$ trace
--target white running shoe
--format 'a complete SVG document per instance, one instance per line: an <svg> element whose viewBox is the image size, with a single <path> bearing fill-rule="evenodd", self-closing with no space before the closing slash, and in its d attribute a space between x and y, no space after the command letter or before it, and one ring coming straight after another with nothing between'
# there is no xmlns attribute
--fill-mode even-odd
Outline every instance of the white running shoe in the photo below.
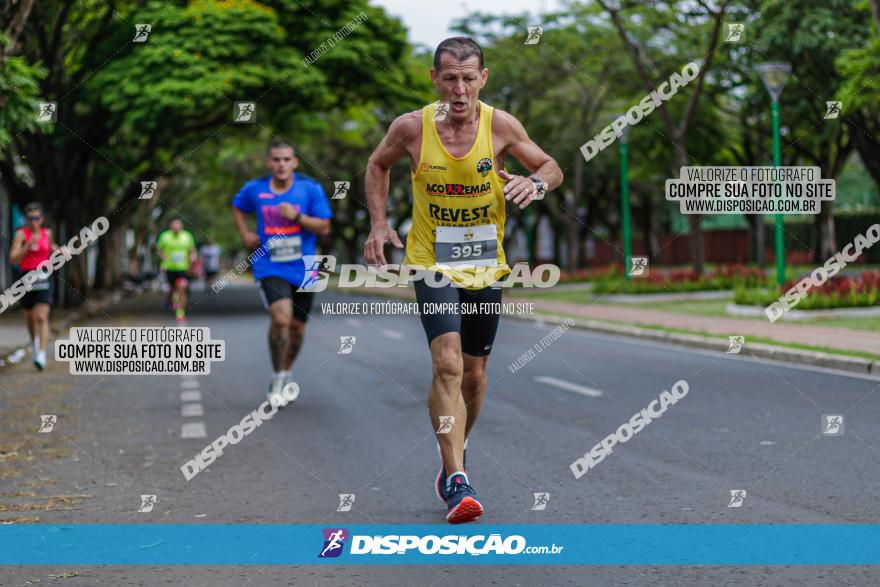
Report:
<svg viewBox="0 0 880 587"><path fill-rule="evenodd" d="M274 375L268 389L267 398L271 403L277 404L279 408L286 406L288 401L282 392L287 381L288 373L279 373Z"/></svg>
<svg viewBox="0 0 880 587"><path fill-rule="evenodd" d="M300 394L300 388L298 384L293 380L292 373L288 372L286 375L283 390L289 390L289 394L284 395L286 401L289 395L289 403L294 403L298 398Z"/></svg>

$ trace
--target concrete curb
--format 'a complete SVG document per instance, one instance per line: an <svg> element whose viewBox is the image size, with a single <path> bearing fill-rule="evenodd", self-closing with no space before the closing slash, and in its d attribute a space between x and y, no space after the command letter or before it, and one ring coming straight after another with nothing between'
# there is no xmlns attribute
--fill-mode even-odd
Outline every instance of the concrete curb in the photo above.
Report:
<svg viewBox="0 0 880 587"><path fill-rule="evenodd" d="M569 318L575 322L574 327L586 330L682 345L701 349L716 350L726 354L730 341L712 337L670 332L627 325L620 325L589 320L582 320L553 314L540 316L506 316L510 318L536 322L560 323ZM739 354L788 362L841 370L866 375L880 376L880 362L867 359L758 343L749 343L747 336L746 342Z"/></svg>
<svg viewBox="0 0 880 587"><path fill-rule="evenodd" d="M108 307L122 301L122 292L114 292L102 298L97 302L86 301L82 306L76 309L58 321L50 324L50 334L54 337L77 323L100 313ZM31 343L10 350L6 349L0 357L0 370L20 362L26 357L28 352L31 348ZM136 297L140 294L133 294L132 297Z"/></svg>

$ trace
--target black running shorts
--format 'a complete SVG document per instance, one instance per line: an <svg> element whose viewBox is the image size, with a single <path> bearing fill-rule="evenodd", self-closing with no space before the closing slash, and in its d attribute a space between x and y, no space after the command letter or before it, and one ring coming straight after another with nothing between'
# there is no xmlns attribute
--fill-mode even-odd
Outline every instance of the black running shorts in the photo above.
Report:
<svg viewBox="0 0 880 587"><path fill-rule="evenodd" d="M461 340L462 352L472 356L485 356L490 354L499 323L502 294L501 288L486 287L478 290L471 290L455 286L451 283L438 287L430 287L424 278L414 281L416 298L419 305L420 317L429 344L439 335L451 332L459 332Z"/></svg>
<svg viewBox="0 0 880 587"><path fill-rule="evenodd" d="M26 310L31 310L38 304L43 304L52 305L53 289L52 277L49 278L36 280L31 283L31 289L24 294L21 299L21 307ZM14 271L14 277L16 281L23 279L30 271Z"/></svg>
<svg viewBox="0 0 880 587"><path fill-rule="evenodd" d="M177 271L165 270L166 278L170 288L174 289L178 280L182 279L186 280L188 285L189 275L188 271Z"/></svg>
<svg viewBox="0 0 880 587"><path fill-rule="evenodd" d="M291 300L293 308L293 317L297 320L303 322L307 321L312 304L314 293L297 291L297 287L283 279L278 277L272 276L259 281L261 295L266 309L275 302L282 299L287 299Z"/></svg>
<svg viewBox="0 0 880 587"><path fill-rule="evenodd" d="M52 288L51 279L46 280L47 285L43 288L34 288L23 295L21 299L21 305L24 310L32 310L37 304L44 304L51 305L52 301Z"/></svg>

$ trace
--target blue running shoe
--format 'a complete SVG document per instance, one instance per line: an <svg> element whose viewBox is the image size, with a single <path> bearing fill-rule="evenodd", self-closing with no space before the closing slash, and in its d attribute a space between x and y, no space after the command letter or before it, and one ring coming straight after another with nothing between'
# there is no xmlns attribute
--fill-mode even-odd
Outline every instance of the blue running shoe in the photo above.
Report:
<svg viewBox="0 0 880 587"><path fill-rule="evenodd" d="M447 480L447 473L444 466L441 452L441 466L435 481L435 491L438 497L443 503L447 502L446 490ZM463 457L463 463L465 472L467 471L466 466L466 449L465 447ZM440 452L439 444L438 446L438 452Z"/></svg>
<svg viewBox="0 0 880 587"><path fill-rule="evenodd" d="M448 509L446 518L449 523L455 524L473 521L480 517L484 512L482 505L477 501L475 490L468 484L466 475L460 473L453 476L450 480L447 503Z"/></svg>

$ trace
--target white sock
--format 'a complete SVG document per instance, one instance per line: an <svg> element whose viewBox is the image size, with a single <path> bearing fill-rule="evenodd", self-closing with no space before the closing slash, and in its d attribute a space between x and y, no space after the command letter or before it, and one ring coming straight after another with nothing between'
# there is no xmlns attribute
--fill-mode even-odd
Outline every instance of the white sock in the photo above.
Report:
<svg viewBox="0 0 880 587"><path fill-rule="evenodd" d="M467 437L464 441L464 443L463 448L466 449L467 447L468 441Z"/></svg>
<svg viewBox="0 0 880 587"><path fill-rule="evenodd" d="M464 478L464 482L468 484L468 479L466 473L463 471L457 471L448 476L447 483L447 491L448 493L451 488L451 480L454 476L459 475L463 476Z"/></svg>

